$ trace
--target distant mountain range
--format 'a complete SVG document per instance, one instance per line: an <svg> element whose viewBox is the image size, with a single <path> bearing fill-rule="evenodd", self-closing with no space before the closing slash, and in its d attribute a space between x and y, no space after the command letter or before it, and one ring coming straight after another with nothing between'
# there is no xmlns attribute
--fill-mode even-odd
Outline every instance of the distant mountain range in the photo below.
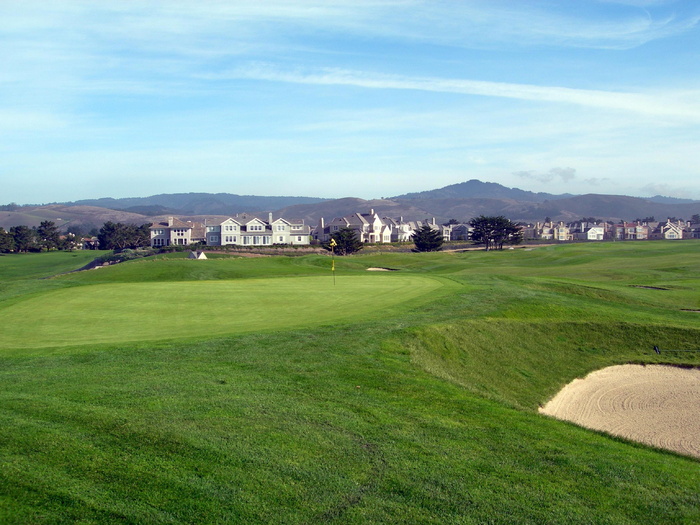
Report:
<svg viewBox="0 0 700 525"><path fill-rule="evenodd" d="M119 199L107 198L77 201L73 203L63 203L70 205L94 206L132 212L150 216L168 214L203 215L226 215L231 213L250 212L265 210L274 210L293 205L324 202L326 199L307 197L273 197L245 196L223 193L212 194L208 193L179 193L175 194L161 194L148 197L136 198L123 198Z"/></svg>
<svg viewBox="0 0 700 525"><path fill-rule="evenodd" d="M480 215L503 215L515 221L535 222L549 217L554 220L572 221L585 217L624 220L653 217L657 220L664 220L668 217L690 219L691 215L700 214L700 201L658 196L650 198L592 194L582 195L537 193L476 180L471 180L433 190L396 196L388 199L364 200L355 198L327 199L308 197L280 197L246 196L222 193L191 193L163 194L140 198L105 198L39 206L0 206L0 227L8 228L17 225L37 226L42 220L52 220L65 230L71 225L79 225L84 228L100 227L106 221L137 223L153 222L172 216L188 219L204 216L232 216L243 213L266 215L271 212L276 217L300 218L314 226L321 217L329 220L335 217L373 210L383 216L416 220L434 218L442 223L454 218L461 222Z"/></svg>

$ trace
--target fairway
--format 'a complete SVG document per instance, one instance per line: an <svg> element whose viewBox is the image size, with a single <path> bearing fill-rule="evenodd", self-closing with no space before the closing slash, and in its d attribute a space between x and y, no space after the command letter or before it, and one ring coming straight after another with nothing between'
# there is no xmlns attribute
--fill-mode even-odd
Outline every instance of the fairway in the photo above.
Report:
<svg viewBox="0 0 700 525"><path fill-rule="evenodd" d="M216 281L103 284L59 290L32 297L0 311L0 322L3 327L0 337L0 348L24 348L182 338L307 327L363 319L370 320L378 313L398 304L430 294L443 286L440 280L423 276L374 274L342 277L334 284L329 277L301 277Z"/></svg>

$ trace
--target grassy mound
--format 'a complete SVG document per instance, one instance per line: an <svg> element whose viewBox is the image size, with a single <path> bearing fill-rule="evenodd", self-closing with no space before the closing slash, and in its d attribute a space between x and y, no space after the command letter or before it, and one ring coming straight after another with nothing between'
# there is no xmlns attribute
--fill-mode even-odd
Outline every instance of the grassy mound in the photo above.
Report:
<svg viewBox="0 0 700 525"><path fill-rule="evenodd" d="M700 252L696 241L553 247L497 253L361 255L337 260L338 280L353 286L344 294L355 317L335 318L328 294L306 295L304 284L332 282L328 257L141 261L49 279L22 279L24 294L0 294L0 318L27 325L16 312L27 303L26 315L44 315L57 298L82 298L70 324L79 342L48 347L46 335L28 328L15 334L29 350L0 349L0 521L11 523L545 523L695 523L700 521L699 462L586 430L538 415L535 409L571 379L608 364L631 362L668 362L700 365L700 355L652 352L651 347L700 347L697 313L680 311L700 306ZM223 289L254 305L249 330L242 325L223 335L148 342L149 334L123 304L111 316L116 326L125 320L142 338L94 340L92 306L106 293L117 303L148 301L162 292L160 305L199 286L209 294ZM288 286L289 310L311 312L326 324L273 325L282 312L260 312L272 307L273 289ZM367 267L392 267L399 272L366 273ZM202 292L195 303L207 302Z"/></svg>

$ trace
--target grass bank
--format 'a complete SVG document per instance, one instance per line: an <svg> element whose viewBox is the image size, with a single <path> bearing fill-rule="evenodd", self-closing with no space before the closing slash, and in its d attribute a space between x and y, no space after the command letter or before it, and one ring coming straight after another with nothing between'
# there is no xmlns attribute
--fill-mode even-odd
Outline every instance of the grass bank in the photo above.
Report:
<svg viewBox="0 0 700 525"><path fill-rule="evenodd" d="M681 310L696 304L700 293L699 243L619 243L612 245L547 247L498 253L370 254L336 259L337 277L359 284L350 318L327 318L324 326L264 326L247 333L152 341L91 338L89 323L81 327L79 343L56 345L27 329L26 348L0 348L0 521L8 523L615 523L697 523L700 519L700 470L695 460L596 433L538 415L535 410L562 385L592 369L623 362L700 363L696 354L654 354L649 343L692 346L700 343L696 313ZM288 258L139 261L50 279L24 278L29 295L0 298L0 323L28 301L39 315L57 294L140 293L143 302L161 286L177 294L200 285L236 290L239 309L251 305L258 319L266 317L256 280L296 289L291 308L319 307L315 315L325 315L323 298L307 299L297 282L332 278L327 256ZM402 298L401 281L407 288L440 282L438 290ZM399 272L367 274L367 267L392 267ZM150 309L141 315L149 323L161 318ZM367 291L374 285L389 286L376 295ZM136 316L130 322L134 330L141 330ZM88 319L89 300L80 309Z"/></svg>

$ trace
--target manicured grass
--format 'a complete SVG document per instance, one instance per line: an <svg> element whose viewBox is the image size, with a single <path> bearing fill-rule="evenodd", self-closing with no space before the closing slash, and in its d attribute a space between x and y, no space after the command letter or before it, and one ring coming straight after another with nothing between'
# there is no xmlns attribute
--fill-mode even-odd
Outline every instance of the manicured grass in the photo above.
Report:
<svg viewBox="0 0 700 525"><path fill-rule="evenodd" d="M383 311L436 292L444 285L440 280L423 276L375 274L345 276L334 281L329 277L296 277L265 279L104 284L57 290L18 302L0 311L0 324L5 327L0 335L0 347L12 348L63 346L83 343L91 344L185 338L197 338L245 332L280 330L351 322L375 317ZM75 329L75 320L89 329L89 338Z"/></svg>
<svg viewBox="0 0 700 525"><path fill-rule="evenodd" d="M323 292L332 286L328 257L137 261L99 270L40 280L25 279L30 295L0 298L0 317L29 326L16 312L30 304L24 314L50 316L62 299L81 298L82 306L74 308L75 346L55 341L30 328L14 333L26 348L0 348L0 523L35 523L695 523L700 522L700 471L698 461L616 439L538 415L535 410L569 380L611 363L656 362L700 365L698 353L655 354L650 347L700 348L699 314L680 311L694 306L700 295L700 242L568 245L497 253L371 254L337 259L337 287L349 285L347 318L335 319L327 296L302 294L303 284L320 282ZM184 322L205 319L176 312L178 303L198 308L218 290L235 291L235 313L251 306L250 318L224 336L182 334L182 340L152 341L137 319L169 321L149 307L134 315L128 307L161 293L173 304L159 304ZM324 325L274 325L273 298L286 287L292 309L313 311L314 320L325 316ZM107 336L94 335L91 309L102 296L117 304ZM116 327L121 322L144 336L138 341ZM180 302L172 297L197 289L208 291ZM366 267L399 268L395 273L367 273Z"/></svg>
<svg viewBox="0 0 700 525"><path fill-rule="evenodd" d="M65 272L73 271L85 265L106 252L102 251L79 250L74 252L62 251L56 251L45 253L0 254L0 275L5 282L53 276Z"/></svg>

